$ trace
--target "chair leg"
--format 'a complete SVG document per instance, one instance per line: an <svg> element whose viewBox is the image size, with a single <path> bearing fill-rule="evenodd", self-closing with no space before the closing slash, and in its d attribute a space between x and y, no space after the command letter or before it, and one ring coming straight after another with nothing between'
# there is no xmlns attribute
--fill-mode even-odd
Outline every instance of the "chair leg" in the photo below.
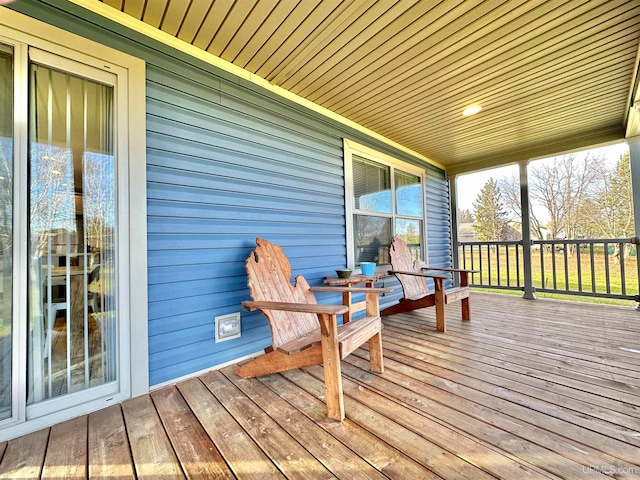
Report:
<svg viewBox="0 0 640 480"><path fill-rule="evenodd" d="M325 395L328 413L328 417L340 421L344 421L345 415L341 371L339 347L336 333L324 328L322 330L334 334L321 334L321 342L326 395ZM326 326L330 324L330 315L319 314L318 316L321 323Z"/></svg>
<svg viewBox="0 0 640 480"><path fill-rule="evenodd" d="M470 300L468 296L462 299L461 303L462 313L462 320L470 320ZM468 287L469 285L468 272L460 272L460 287ZM467 291L467 295L469 295L469 291Z"/></svg>
<svg viewBox="0 0 640 480"><path fill-rule="evenodd" d="M462 318L464 320L470 320L470 302L468 297L461 300Z"/></svg>
<svg viewBox="0 0 640 480"><path fill-rule="evenodd" d="M370 364L371 371L378 373L384 373L383 357L382 342L380 332L370 338L368 342L369 346Z"/></svg>
<svg viewBox="0 0 640 480"><path fill-rule="evenodd" d="M442 278L434 279L435 289L435 298L436 320L436 326L438 331L442 332L446 332L445 315L445 299L444 282Z"/></svg>

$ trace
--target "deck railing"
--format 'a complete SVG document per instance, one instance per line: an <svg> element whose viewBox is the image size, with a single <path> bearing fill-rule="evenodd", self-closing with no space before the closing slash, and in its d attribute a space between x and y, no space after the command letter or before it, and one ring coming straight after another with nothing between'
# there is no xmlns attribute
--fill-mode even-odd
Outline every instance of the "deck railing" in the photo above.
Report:
<svg viewBox="0 0 640 480"><path fill-rule="evenodd" d="M461 242L459 251L461 268L472 269L480 271L470 276L471 286L498 289L525 290L524 266L526 261L530 262L533 286L536 292L544 292L640 301L640 266L639 237L621 239L593 239L532 241L530 259L524 258L522 241L486 242Z"/></svg>

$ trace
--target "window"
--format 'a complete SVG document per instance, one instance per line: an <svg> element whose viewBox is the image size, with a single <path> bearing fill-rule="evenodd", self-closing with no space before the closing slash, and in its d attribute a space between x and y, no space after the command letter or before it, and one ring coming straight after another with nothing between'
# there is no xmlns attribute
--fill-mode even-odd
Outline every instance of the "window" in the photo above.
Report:
<svg viewBox="0 0 640 480"><path fill-rule="evenodd" d="M424 171L416 167L352 142L345 141L345 159L346 183L348 264L357 267L363 262L375 262L379 264L390 264L388 249L393 235L401 237L410 247L414 259L423 258L424 232L425 223L424 214Z"/></svg>

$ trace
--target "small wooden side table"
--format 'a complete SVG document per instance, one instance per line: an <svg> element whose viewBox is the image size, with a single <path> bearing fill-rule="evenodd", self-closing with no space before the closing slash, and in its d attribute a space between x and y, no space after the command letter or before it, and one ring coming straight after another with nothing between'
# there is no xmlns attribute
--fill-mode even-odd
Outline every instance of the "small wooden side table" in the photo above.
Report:
<svg viewBox="0 0 640 480"><path fill-rule="evenodd" d="M355 286L364 284L367 288L373 288L375 283L376 282L385 277L390 276L386 273L380 272L381 273L369 276L358 274L353 274L347 278L341 278L334 276L326 276L323 283L330 286L354 287ZM342 292L343 305L348 306L349 307L349 311L343 315L343 323L347 323L351 321L352 313L365 309L366 302L364 301L354 304L352 302L352 292Z"/></svg>

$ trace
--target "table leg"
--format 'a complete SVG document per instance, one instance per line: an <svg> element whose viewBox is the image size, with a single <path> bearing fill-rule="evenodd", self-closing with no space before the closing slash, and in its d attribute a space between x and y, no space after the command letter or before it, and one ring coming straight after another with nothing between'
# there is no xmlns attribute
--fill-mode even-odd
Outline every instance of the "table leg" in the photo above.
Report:
<svg viewBox="0 0 640 480"><path fill-rule="evenodd" d="M349 311L343 314L343 324L349 323L351 320L352 310L351 312L352 306L352 293L350 292L343 292L342 295L343 301L343 305L348 306L349 310Z"/></svg>

